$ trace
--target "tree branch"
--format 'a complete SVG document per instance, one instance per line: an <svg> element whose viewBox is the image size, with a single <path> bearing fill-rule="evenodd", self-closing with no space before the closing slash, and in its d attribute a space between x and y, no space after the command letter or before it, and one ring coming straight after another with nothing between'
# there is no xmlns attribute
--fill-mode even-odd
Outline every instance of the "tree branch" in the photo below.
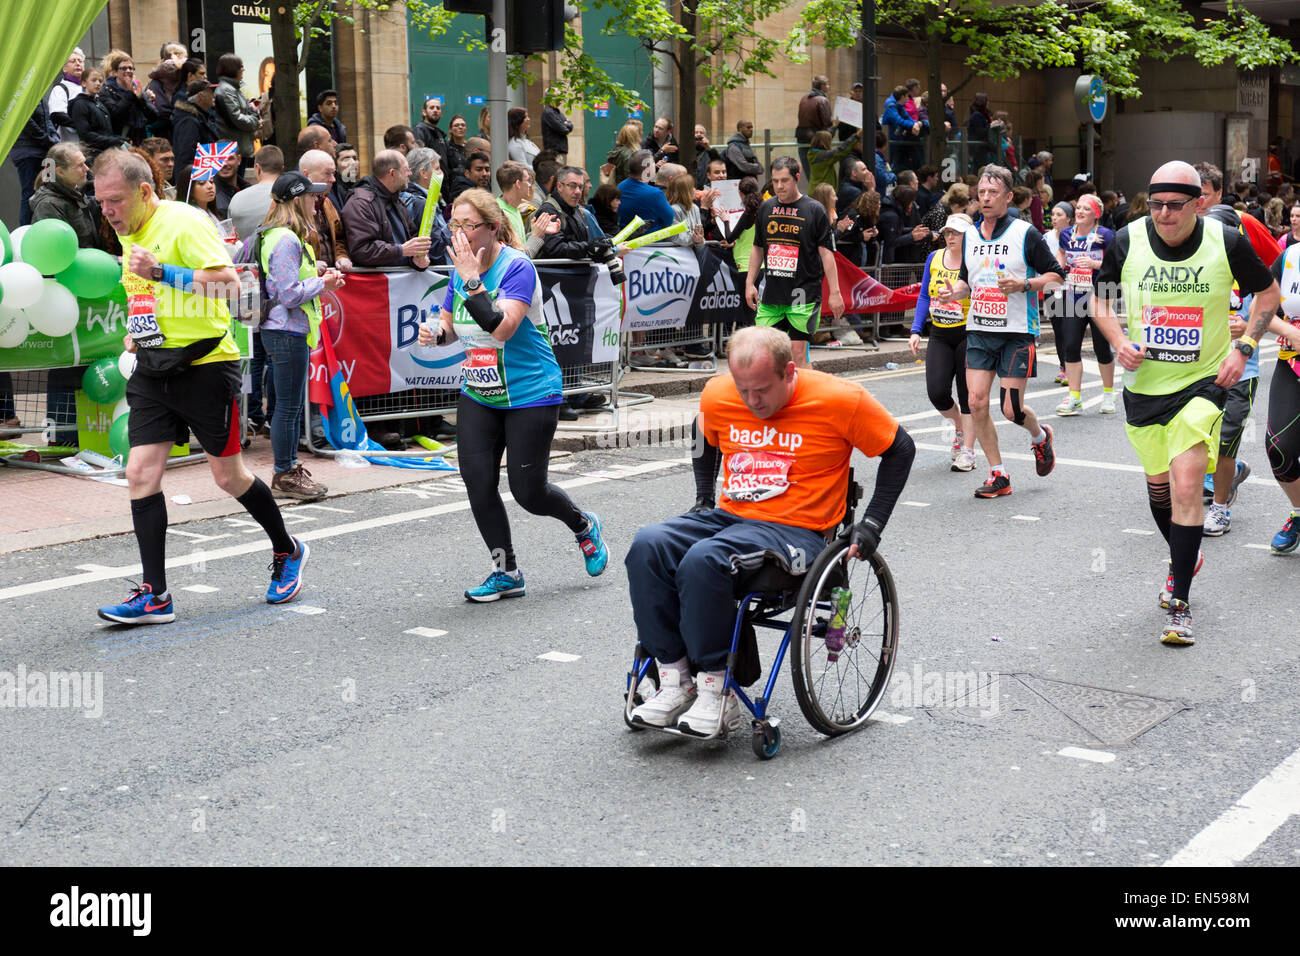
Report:
<svg viewBox="0 0 1300 956"><path fill-rule="evenodd" d="M297 66L296 73L301 74L306 67L311 38L311 32L321 17L323 6L326 0L315 0L312 16L308 23L302 29L303 34L300 54Z"/></svg>

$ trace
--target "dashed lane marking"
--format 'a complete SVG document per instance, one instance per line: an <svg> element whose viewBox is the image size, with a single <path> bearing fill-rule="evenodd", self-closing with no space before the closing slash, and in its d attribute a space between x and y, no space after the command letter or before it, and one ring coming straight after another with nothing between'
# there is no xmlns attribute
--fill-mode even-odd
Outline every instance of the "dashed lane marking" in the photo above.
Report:
<svg viewBox="0 0 1300 956"><path fill-rule="evenodd" d="M1078 747L1067 747L1057 752L1057 755L1074 758L1090 762L1101 763L1112 763L1116 758L1115 754L1108 752Z"/></svg>
<svg viewBox="0 0 1300 956"><path fill-rule="evenodd" d="M422 627L414 627L406 630L402 633L417 636L431 638L435 638L445 636L448 632L444 630L420 626Z"/></svg>
<svg viewBox="0 0 1300 956"><path fill-rule="evenodd" d="M551 651L537 656L539 660L543 660L562 663L570 663L579 660L582 656L556 651Z"/></svg>

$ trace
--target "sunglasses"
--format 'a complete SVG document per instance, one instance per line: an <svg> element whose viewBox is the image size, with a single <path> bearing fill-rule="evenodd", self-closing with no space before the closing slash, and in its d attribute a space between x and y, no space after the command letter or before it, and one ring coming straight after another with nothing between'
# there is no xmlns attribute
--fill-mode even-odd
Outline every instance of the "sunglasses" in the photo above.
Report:
<svg viewBox="0 0 1300 956"><path fill-rule="evenodd" d="M1149 210L1153 213L1157 213L1167 209L1176 213L1181 211L1187 204L1198 201L1195 199L1189 198L1184 200L1174 201L1161 201L1148 199L1148 204Z"/></svg>
<svg viewBox="0 0 1300 956"><path fill-rule="evenodd" d="M461 230L474 230L487 224L480 222L463 222L454 220L448 223L449 228L453 233Z"/></svg>

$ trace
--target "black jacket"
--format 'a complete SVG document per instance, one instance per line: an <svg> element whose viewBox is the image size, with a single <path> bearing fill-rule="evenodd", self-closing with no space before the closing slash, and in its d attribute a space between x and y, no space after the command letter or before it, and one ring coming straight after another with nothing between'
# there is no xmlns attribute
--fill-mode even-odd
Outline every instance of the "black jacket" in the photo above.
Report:
<svg viewBox="0 0 1300 956"><path fill-rule="evenodd" d="M644 138L640 148L653 152L656 164L661 160L666 160L674 163L678 161L678 143L674 134L670 133L665 142L661 146L652 133ZM665 148L672 145L675 149L671 152L665 152Z"/></svg>
<svg viewBox="0 0 1300 956"><path fill-rule="evenodd" d="M554 196L550 196L542 204L538 210L554 214L561 222L561 229L553 235L546 236L538 258L549 259L565 259L580 260L589 258L590 234L581 208L572 208Z"/></svg>
<svg viewBox="0 0 1300 956"><path fill-rule="evenodd" d="M127 140L116 133L108 110L97 98L83 92L76 97L69 105L69 115L81 141L88 162L101 151L118 146Z"/></svg>
<svg viewBox="0 0 1300 956"><path fill-rule="evenodd" d="M885 198L882 202L878 225L881 240L884 246L884 263L908 263L923 262L931 248L929 242L916 242L911 235L911 230L921 223L921 215L914 201L906 214L891 196Z"/></svg>
<svg viewBox="0 0 1300 956"><path fill-rule="evenodd" d="M542 123L543 145L546 150L551 150L561 155L568 154L568 134L572 131L573 125L556 106L547 105L543 108L542 117Z"/></svg>
<svg viewBox="0 0 1300 956"><path fill-rule="evenodd" d="M357 185L341 213L346 234L349 254L354 265L367 267L414 265L411 259L402 255L401 245L414 235L418 226L398 195L389 191L374 176L367 176Z"/></svg>
<svg viewBox="0 0 1300 956"><path fill-rule="evenodd" d="M149 124L157 122L161 116L144 96L136 96L133 91L120 87L111 76L104 83L100 93L100 100L109 113L114 130L129 139L133 145L139 145L146 137Z"/></svg>
<svg viewBox="0 0 1300 956"><path fill-rule="evenodd" d="M723 157L727 165L728 179L738 179L748 176L761 177L759 181L765 172L750 143L740 132L736 132L728 139L726 151Z"/></svg>
<svg viewBox="0 0 1300 956"><path fill-rule="evenodd" d="M47 152L59 139L57 131L50 117L46 99L42 98L18 135L10 155L13 160L43 158Z"/></svg>
<svg viewBox="0 0 1300 956"><path fill-rule="evenodd" d="M439 156L441 173L446 177L452 175L450 156L447 146L447 136L443 130L422 120L419 124L414 127L414 133L418 143L422 146L433 149Z"/></svg>
<svg viewBox="0 0 1300 956"><path fill-rule="evenodd" d="M67 187L57 181L39 184L31 199L31 214L33 223L48 219L62 220L72 226L77 235L79 248L100 248L99 227L100 216L98 204L84 193Z"/></svg>

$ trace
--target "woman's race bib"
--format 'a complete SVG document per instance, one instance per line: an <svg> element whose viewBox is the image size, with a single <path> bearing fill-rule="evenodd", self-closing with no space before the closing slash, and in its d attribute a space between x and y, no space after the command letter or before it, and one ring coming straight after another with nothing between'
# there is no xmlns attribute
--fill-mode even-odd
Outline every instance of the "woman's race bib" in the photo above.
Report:
<svg viewBox="0 0 1300 956"><path fill-rule="evenodd" d="M1183 364L1192 364L1199 360L1202 342L1203 322L1203 311L1200 307L1144 306L1143 310L1142 343L1147 349L1146 358L1155 361Z"/></svg>
<svg viewBox="0 0 1300 956"><path fill-rule="evenodd" d="M502 393L504 388L500 367L500 352L493 348L467 348L462 366L463 378L466 385L485 396L489 396Z"/></svg>

